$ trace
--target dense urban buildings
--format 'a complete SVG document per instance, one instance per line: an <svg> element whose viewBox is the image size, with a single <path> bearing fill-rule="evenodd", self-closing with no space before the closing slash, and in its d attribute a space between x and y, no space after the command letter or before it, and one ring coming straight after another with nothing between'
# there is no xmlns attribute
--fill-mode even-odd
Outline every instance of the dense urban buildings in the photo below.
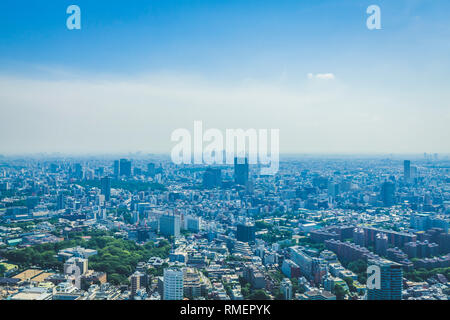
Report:
<svg viewBox="0 0 450 320"><path fill-rule="evenodd" d="M62 157L40 156L22 158L0 157L0 298L11 300L167 300L193 299L240 300L246 299L321 300L445 300L449 298L450 256L450 161L448 156L404 158L390 157L330 157L294 156L282 158L279 172L272 176L260 175L258 165L250 165L247 159L236 159L233 165L175 165L165 156L128 155L112 157ZM380 287L367 287L368 268L375 266L380 270Z"/></svg>

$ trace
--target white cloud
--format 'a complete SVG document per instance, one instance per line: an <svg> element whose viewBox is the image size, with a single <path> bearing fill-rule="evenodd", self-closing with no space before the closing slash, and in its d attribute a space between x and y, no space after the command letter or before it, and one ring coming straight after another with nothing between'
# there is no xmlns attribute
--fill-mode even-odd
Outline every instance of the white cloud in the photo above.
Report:
<svg viewBox="0 0 450 320"><path fill-rule="evenodd" d="M335 79L335 75L332 73L322 73L324 74L319 73L317 74L309 73L308 76L309 79L329 80L333 80Z"/></svg>

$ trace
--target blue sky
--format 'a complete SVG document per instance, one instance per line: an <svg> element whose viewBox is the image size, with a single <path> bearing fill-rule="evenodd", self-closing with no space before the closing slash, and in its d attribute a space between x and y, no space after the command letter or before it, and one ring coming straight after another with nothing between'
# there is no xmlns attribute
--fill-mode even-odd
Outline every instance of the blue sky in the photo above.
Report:
<svg viewBox="0 0 450 320"><path fill-rule="evenodd" d="M193 119L201 117L218 127L248 126L286 126L286 133L282 149L291 152L320 152L330 150L348 152L394 152L397 144L409 147L400 148L402 152L444 151L445 147L439 138L450 133L443 122L448 116L448 71L450 67L450 21L448 17L450 3L445 0L352 1L228 0L189 1L184 0L130 1L22 1L2 0L0 4L0 75L4 91L14 92L12 83L42 89L39 97L31 97L42 103L35 115L51 113L52 91L63 82L71 91L75 85L83 96L103 81L110 83L108 95L122 82L136 88L164 83L165 87L157 94L161 100L138 95L130 104L137 104L148 98L149 105L143 115L161 114L171 104L178 113L198 111L183 121L173 120L156 132L141 130L101 151L135 149L167 151L169 143L142 141L131 146L127 141L143 134L166 135L178 126L188 127ZM289 118L308 119L324 118L329 119L316 125L344 135L338 141L348 140L353 134L340 129L348 123L340 121L360 112L371 119L381 119L382 133L367 134L367 141L339 143L317 133L318 141L308 142L302 149L294 138L296 123L288 124L281 114L290 114ZM242 104L255 103L250 108L258 108L258 100L241 98L250 82L252 90L278 92L281 104L285 97L297 96L286 102L287 110L279 110L279 104L267 105L268 119L262 120L219 122L206 105L241 110ZM50 139L55 131L31 139L31 131L0 145L0 152L52 151L67 148L67 143ZM382 30L369 31L366 27L366 8L372 4L381 6ZM72 3L81 7L82 30L66 30L66 9ZM88 136L78 144L76 132L81 123L72 121L73 133L66 134L75 152L98 150L97 144L87 144ZM392 142L390 138L414 125L420 126L420 120L429 121L413 139ZM2 112L31 108L13 98L3 95ZM297 97L311 101L324 95L331 97L319 105L302 102L304 111L294 112ZM217 106L220 95L236 91L236 98L229 101L230 106ZM192 92L222 92L210 102L203 97L192 97ZM333 74L333 81L310 81L309 74ZM28 124L36 132L48 127L36 125L33 117ZM367 129L356 116L352 121L358 130ZM175 95L184 96L176 101L166 100ZM119 131L123 135L130 128L124 125ZM110 119L114 119L114 113L105 109ZM73 119L83 118L83 114L73 114ZM246 114L250 119L255 113L253 109ZM13 111L9 115L14 119L19 111ZM97 96L91 99L100 102L102 97ZM62 129L49 126L61 134ZM187 104L183 112L183 98ZM129 126L136 119L129 118ZM428 146L434 150L422 150Z"/></svg>
<svg viewBox="0 0 450 320"><path fill-rule="evenodd" d="M250 73L271 74L285 68L300 70L310 67L317 69L336 69L350 74L359 72L358 68L365 68L368 62L380 65L395 63L406 69L411 63L426 64L425 58L447 60L449 27L447 14L450 4L446 0L410 1L331 1L327 0L305 1L204 0L200 1L172 0L144 1L13 1L5 0L0 3L0 55L2 68L26 69L32 65L43 65L76 69L87 72L124 73L129 74L163 70L180 70L217 75ZM382 8L382 31L370 31L365 27L366 14L365 9L374 2ZM66 9L69 4L78 4L82 11L82 31L70 31L65 28ZM348 63L356 64L351 71ZM405 54L409 58L405 66Z"/></svg>

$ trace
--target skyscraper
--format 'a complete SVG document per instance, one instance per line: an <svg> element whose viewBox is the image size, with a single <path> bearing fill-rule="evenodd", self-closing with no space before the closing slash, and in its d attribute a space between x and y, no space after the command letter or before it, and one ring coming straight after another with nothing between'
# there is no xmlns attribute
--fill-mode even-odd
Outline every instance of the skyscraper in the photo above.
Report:
<svg viewBox="0 0 450 320"><path fill-rule="evenodd" d="M153 163L148 163L147 166L147 172L150 177L154 177L154 176L156 172L155 168L155 164Z"/></svg>
<svg viewBox="0 0 450 320"><path fill-rule="evenodd" d="M403 274L402 265L385 259L379 259L375 260L369 259L368 265L375 265L380 267L381 276L380 283L381 285L379 289L368 289L368 294L367 296L368 300L402 300L402 290L403 282L402 284Z"/></svg>
<svg viewBox="0 0 450 320"><path fill-rule="evenodd" d="M183 300L184 279L183 278L184 274L182 270L177 268L165 268L164 271L164 281L163 300Z"/></svg>
<svg viewBox="0 0 450 320"><path fill-rule="evenodd" d="M103 177L101 180L101 194L105 196L105 201L110 201L111 189L111 178L109 177Z"/></svg>
<svg viewBox="0 0 450 320"><path fill-rule="evenodd" d="M404 179L406 182L410 182L411 176L411 161L409 160L405 160L404 163Z"/></svg>
<svg viewBox="0 0 450 320"><path fill-rule="evenodd" d="M130 161L126 159L120 159L120 169L119 167L120 176L124 176L129 177L131 176L131 161Z"/></svg>
<svg viewBox="0 0 450 320"><path fill-rule="evenodd" d="M81 164L80 163L76 163L74 166L74 174L75 178L79 180L83 179L83 168Z"/></svg>
<svg viewBox="0 0 450 320"><path fill-rule="evenodd" d="M381 190L381 196L383 203L384 207L390 207L394 205L395 205L395 185L394 183L389 181L385 181L382 185Z"/></svg>
<svg viewBox="0 0 450 320"><path fill-rule="evenodd" d="M203 178L203 184L204 188L208 188L206 189L220 187L221 183L221 170L217 168L212 168L208 167L204 173Z"/></svg>
<svg viewBox="0 0 450 320"><path fill-rule="evenodd" d="M62 193L58 193L57 198L57 210L60 210L65 209L65 203L64 194Z"/></svg>
<svg viewBox="0 0 450 320"><path fill-rule="evenodd" d="M114 176L116 180L119 177L120 173L120 165L119 160L115 160L114 163Z"/></svg>
<svg viewBox="0 0 450 320"><path fill-rule="evenodd" d="M235 182L236 184L246 186L249 178L249 167L248 160L246 157L243 162L242 159L238 160L237 156L234 160L234 172Z"/></svg>

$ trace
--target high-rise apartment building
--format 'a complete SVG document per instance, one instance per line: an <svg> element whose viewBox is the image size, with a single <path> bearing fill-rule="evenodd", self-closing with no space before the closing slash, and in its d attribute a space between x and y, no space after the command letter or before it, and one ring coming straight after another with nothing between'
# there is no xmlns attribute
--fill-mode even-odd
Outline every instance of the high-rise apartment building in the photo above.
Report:
<svg viewBox="0 0 450 320"><path fill-rule="evenodd" d="M285 300L292 300L293 294L293 288L292 283L289 278L284 278L281 283L280 285L280 289L283 294Z"/></svg>
<svg viewBox="0 0 450 320"><path fill-rule="evenodd" d="M140 289L144 286L143 285L141 282L141 280L144 276L144 274L138 271L134 272L136 273L133 273L130 279L131 287L131 295L133 298Z"/></svg>
<svg viewBox="0 0 450 320"><path fill-rule="evenodd" d="M184 273L182 269L174 268L165 268L164 271L164 281L163 300L183 300L184 281L183 276L184 278Z"/></svg>
<svg viewBox="0 0 450 320"><path fill-rule="evenodd" d="M179 237L180 233L181 220L179 215L169 214L165 214L160 217L159 227L160 229L160 233L165 236L170 236Z"/></svg>
<svg viewBox="0 0 450 320"><path fill-rule="evenodd" d="M367 298L369 300L402 300L403 276L402 265L385 259L368 259L368 265L375 265L379 267L381 274L380 284L380 288L368 289Z"/></svg>

